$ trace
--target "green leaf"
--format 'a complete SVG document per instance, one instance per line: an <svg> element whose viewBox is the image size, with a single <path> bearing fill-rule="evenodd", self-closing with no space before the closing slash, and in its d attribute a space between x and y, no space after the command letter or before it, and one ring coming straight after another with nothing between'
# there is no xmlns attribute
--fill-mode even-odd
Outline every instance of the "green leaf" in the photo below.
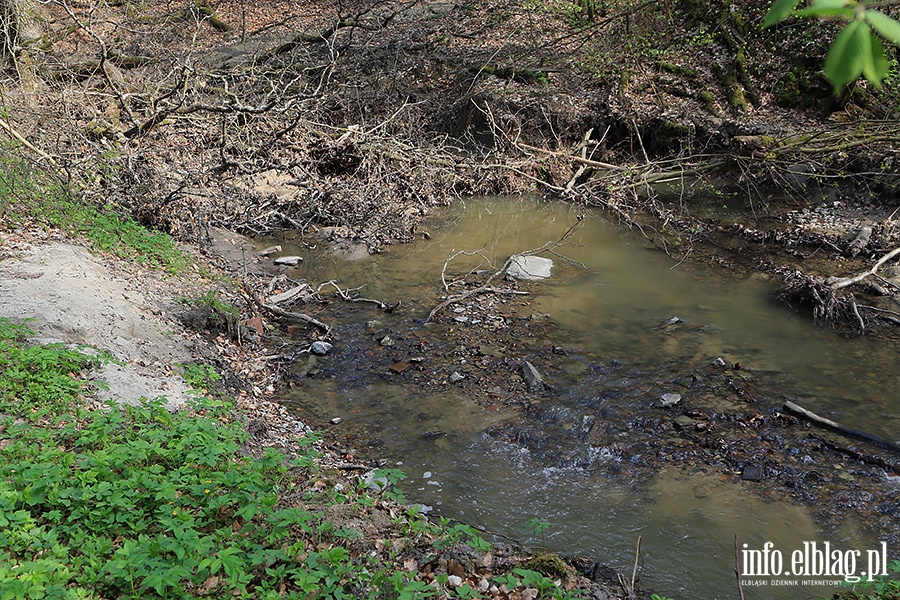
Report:
<svg viewBox="0 0 900 600"><path fill-rule="evenodd" d="M799 4L800 0L776 0L768 11L762 26L763 29L767 28L785 19L793 10Z"/></svg>
<svg viewBox="0 0 900 600"><path fill-rule="evenodd" d="M886 39L896 44L900 44L900 22L876 10L865 10L865 18L878 33Z"/></svg>
<svg viewBox="0 0 900 600"><path fill-rule="evenodd" d="M876 88L880 88L880 82L887 76L890 66L884 55L883 45L880 39L870 34L870 59L863 65L863 74L869 82L873 84Z"/></svg>
<svg viewBox="0 0 900 600"><path fill-rule="evenodd" d="M837 91L846 84L856 80L860 76L865 66L872 60L871 42L872 36L868 25L864 21L856 20L847 25L835 38L825 62L824 69L826 75Z"/></svg>
<svg viewBox="0 0 900 600"><path fill-rule="evenodd" d="M836 17L843 17L852 20L855 18L855 11L851 8L842 6L831 8L820 8L815 6L798 11L794 14L799 17L811 17L815 18Z"/></svg>
<svg viewBox="0 0 900 600"><path fill-rule="evenodd" d="M849 4L847 0L814 0L812 4L812 8L825 9L827 10L845 7Z"/></svg>

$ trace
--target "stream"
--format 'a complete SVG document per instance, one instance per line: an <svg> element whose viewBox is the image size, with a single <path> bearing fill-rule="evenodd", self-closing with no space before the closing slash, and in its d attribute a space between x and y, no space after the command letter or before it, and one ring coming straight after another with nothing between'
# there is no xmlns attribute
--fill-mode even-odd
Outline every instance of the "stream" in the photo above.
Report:
<svg viewBox="0 0 900 600"><path fill-rule="evenodd" d="M807 506L771 499L758 490L766 481L736 481L701 463L692 470L647 461L641 440L631 437L625 424L636 414L666 415L659 405L661 394L678 393L690 400L691 389L677 384L686 374L705 369L718 359L750 371L776 388L773 398L790 398L820 414L895 442L900 428L900 402L896 394L896 348L869 338L845 339L772 300L770 284L762 278L739 276L676 260L651 247L639 232L622 229L601 215L571 205L527 199L479 198L460 203L428 222L429 237L360 260L346 261L296 239L269 238L261 244L281 243L284 254L301 254L306 260L288 276L312 282L337 280L343 289L362 286L361 295L391 304L402 300L402 309L392 316L365 305L342 306L334 355L297 360L302 380L282 401L313 423L326 424L335 417L351 446L354 436L409 475L403 486L409 501L432 505L437 513L554 551L592 557L630 576L637 539L641 537L641 582L661 594L676 598L735 599L734 536L754 550L769 541L786 556L810 541L863 551L880 547L880 538L858 517L822 522ZM445 309L455 328L472 328L477 348L445 348L424 318L445 295L440 279L477 269L498 270L508 256L558 240L584 214L579 227L548 256L555 261L551 280L518 285L532 295L481 297L475 308ZM553 389L521 399L531 418L522 420L507 406L484 406L464 385L496 374L483 372L490 359L493 370L506 350L496 346L487 323L509 317L513 310L534 322L534 337L520 341ZM451 360L442 376L461 375L460 385L444 380L424 387L371 364L390 365L384 335L403 340L402 353L428 364L428 349L440 348ZM835 588L820 585L770 586L744 588L746 599L830 597ZM550 523L541 537L531 534L527 524L533 517ZM517 378L512 367L502 377ZM466 251L445 265L448 256ZM677 316L675 328L664 325Z"/></svg>

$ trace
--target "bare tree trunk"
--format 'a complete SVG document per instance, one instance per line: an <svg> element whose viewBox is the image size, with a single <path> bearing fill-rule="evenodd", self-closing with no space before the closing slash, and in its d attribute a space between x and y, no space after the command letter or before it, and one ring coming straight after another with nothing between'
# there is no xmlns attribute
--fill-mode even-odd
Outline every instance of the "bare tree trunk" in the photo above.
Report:
<svg viewBox="0 0 900 600"><path fill-rule="evenodd" d="M33 88L35 77L32 48L37 45L42 37L41 19L36 0L0 0L0 27L2 27L2 47L0 53L13 62L17 69L21 81L26 90Z"/></svg>
<svg viewBox="0 0 900 600"><path fill-rule="evenodd" d="M41 21L36 0L0 0L0 24L2 24L3 44L3 53L10 56L15 56L20 50L25 49L39 40L42 34L40 25Z"/></svg>

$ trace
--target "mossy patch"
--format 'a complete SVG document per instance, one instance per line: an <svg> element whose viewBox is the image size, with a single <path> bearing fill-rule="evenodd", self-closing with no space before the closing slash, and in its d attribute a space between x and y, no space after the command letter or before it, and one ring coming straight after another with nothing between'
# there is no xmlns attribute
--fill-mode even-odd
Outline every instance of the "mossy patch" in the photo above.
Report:
<svg viewBox="0 0 900 600"><path fill-rule="evenodd" d="M658 61L654 64L658 70L689 79L695 79L698 73L693 69L688 67L664 61Z"/></svg>
<svg viewBox="0 0 900 600"><path fill-rule="evenodd" d="M802 66L795 66L776 83L773 89L774 98L777 105L786 108L808 108L831 95L831 87L818 71L812 71Z"/></svg>
<svg viewBox="0 0 900 600"><path fill-rule="evenodd" d="M561 579L568 576L569 569L565 562L557 555L552 553L543 552L521 563L520 567L538 572L548 577L555 579Z"/></svg>

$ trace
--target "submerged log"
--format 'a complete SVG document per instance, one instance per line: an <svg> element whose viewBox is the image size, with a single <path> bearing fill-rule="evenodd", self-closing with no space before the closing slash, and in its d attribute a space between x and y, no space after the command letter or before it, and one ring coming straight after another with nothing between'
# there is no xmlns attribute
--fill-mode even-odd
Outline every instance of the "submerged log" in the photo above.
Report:
<svg viewBox="0 0 900 600"><path fill-rule="evenodd" d="M829 419L820 416L802 407L791 401L785 401L784 408L788 411L796 415L801 416L813 423L840 433L844 435L862 440L896 452L900 454L900 445L867 433L847 427Z"/></svg>

